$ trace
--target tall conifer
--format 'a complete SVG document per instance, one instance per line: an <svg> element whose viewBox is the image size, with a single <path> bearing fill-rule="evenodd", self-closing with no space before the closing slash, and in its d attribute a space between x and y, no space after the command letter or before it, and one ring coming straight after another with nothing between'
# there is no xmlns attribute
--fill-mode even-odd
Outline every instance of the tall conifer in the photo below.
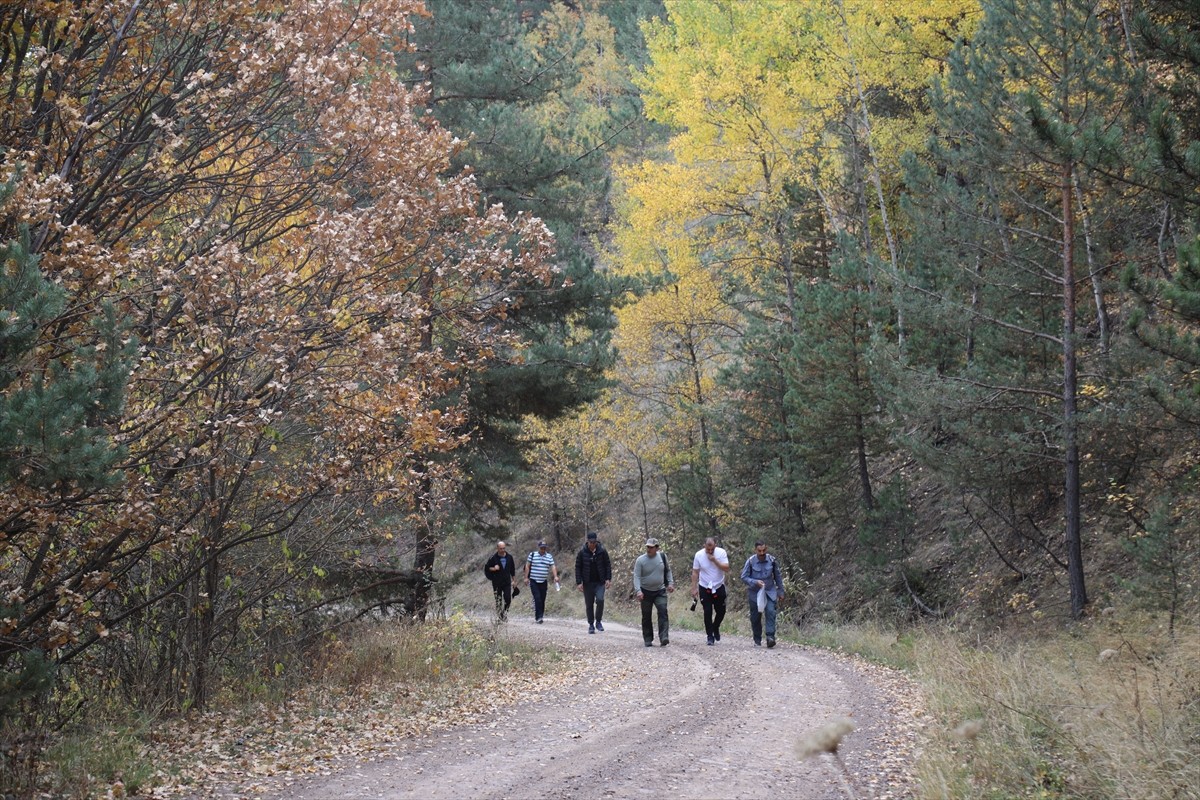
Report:
<svg viewBox="0 0 1200 800"><path fill-rule="evenodd" d="M1072 616L1080 616L1087 602L1082 551L1081 448L1088 409L1081 390L1079 361L1093 356L1080 337L1086 325L1105 312L1103 285L1095 284L1095 308L1077 300L1076 289L1100 278L1086 271L1083 188L1088 186L1088 165L1103 163L1120 141L1121 98L1114 82L1122 63L1096 3L1053 0L1001 0L988 4L976 37L953 53L946 79L934 96L941 131L930 170L914 169L911 195L919 221L911 259L910 311L931 333L909 347L896 397L903 414L923 418L912 446L935 466L954 475L955 484L987 496L996 507L1005 497L1038 497L1060 505L1063 521L1061 555L1069 579Z"/></svg>

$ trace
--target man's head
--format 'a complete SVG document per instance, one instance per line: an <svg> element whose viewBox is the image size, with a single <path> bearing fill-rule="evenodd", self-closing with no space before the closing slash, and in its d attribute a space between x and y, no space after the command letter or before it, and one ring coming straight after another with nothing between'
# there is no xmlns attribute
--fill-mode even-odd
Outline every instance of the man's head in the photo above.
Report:
<svg viewBox="0 0 1200 800"><path fill-rule="evenodd" d="M765 543L760 540L755 542L754 547L755 551L757 555L760 559L765 559L767 552L767 547Z"/></svg>
<svg viewBox="0 0 1200 800"><path fill-rule="evenodd" d="M594 551L598 546L598 537L597 533L593 531L588 533L586 537L586 545L589 549Z"/></svg>
<svg viewBox="0 0 1200 800"><path fill-rule="evenodd" d="M647 554L652 555L656 554L658 550L659 544L658 540L655 538L649 538L645 543Z"/></svg>
<svg viewBox="0 0 1200 800"><path fill-rule="evenodd" d="M539 552L545 552L547 548L547 543L544 541L538 541L537 546Z"/></svg>
<svg viewBox="0 0 1200 800"><path fill-rule="evenodd" d="M715 537L708 537L704 543L704 549L709 555L713 554L717 545Z"/></svg>
<svg viewBox="0 0 1200 800"><path fill-rule="evenodd" d="M497 554L504 555L506 551L506 543L503 541L498 541L496 544Z"/></svg>

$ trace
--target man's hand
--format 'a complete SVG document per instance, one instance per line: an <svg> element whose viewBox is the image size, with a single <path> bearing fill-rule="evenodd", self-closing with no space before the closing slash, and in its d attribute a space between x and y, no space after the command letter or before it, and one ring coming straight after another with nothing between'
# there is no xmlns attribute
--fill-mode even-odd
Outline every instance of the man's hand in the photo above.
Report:
<svg viewBox="0 0 1200 800"><path fill-rule="evenodd" d="M644 599L644 595L643 592L639 591L636 595L638 600L640 600Z"/></svg>
<svg viewBox="0 0 1200 800"><path fill-rule="evenodd" d="M697 587L693 586L691 590L691 595L694 599L698 599L699 592Z"/></svg>
<svg viewBox="0 0 1200 800"><path fill-rule="evenodd" d="M583 584L579 583L578 585L577 583L577 590L582 593L584 590Z"/></svg>
<svg viewBox="0 0 1200 800"><path fill-rule="evenodd" d="M667 588L668 593L672 593L676 590L675 589L674 585L669 585Z"/></svg>
<svg viewBox="0 0 1200 800"><path fill-rule="evenodd" d="M765 585L764 581L760 580L757 581L758 588L763 588L766 586Z"/></svg>
<svg viewBox="0 0 1200 800"><path fill-rule="evenodd" d="M611 580L605 581L605 589L607 589L611 587Z"/></svg>

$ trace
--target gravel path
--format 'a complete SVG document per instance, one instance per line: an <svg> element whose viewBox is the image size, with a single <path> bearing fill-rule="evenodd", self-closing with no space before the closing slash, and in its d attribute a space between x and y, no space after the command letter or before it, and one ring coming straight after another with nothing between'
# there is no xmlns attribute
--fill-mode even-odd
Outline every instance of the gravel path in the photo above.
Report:
<svg viewBox="0 0 1200 800"><path fill-rule="evenodd" d="M912 689L894 672L781 641L776 648L754 647L747 637L728 636L711 648L700 633L674 629L669 647L644 648L639 630L611 622L603 633L588 635L582 620L547 618L542 626L525 617L510 620L504 634L572 651L589 666L577 680L519 697L504 711L476 724L401 742L377 761L337 764L327 775L309 776L253 796L285 800L331 800L335 798L421 798L429 800L471 798L619 798L682 797L761 798L767 796L811 799L912 797L909 770L914 757L921 711ZM794 747L805 735L840 715L852 718L857 728L844 739L839 752L854 782L847 786L832 755L799 760Z"/></svg>

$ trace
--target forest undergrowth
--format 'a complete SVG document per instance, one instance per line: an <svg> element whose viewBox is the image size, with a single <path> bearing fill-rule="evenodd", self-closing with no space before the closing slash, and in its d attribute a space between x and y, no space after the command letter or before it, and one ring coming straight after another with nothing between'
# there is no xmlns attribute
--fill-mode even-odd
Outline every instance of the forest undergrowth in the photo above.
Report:
<svg viewBox="0 0 1200 800"><path fill-rule="evenodd" d="M304 670L265 675L226 675L223 692L208 711L180 716L133 710L117 696L92 699L92 707L104 709L61 727L54 724L79 700L60 691L24 715L21 739L0 730L6 749L0 772L0 797L106 798L132 796L172 797L216 783L236 781L249 785L270 777L308 774L341 757L366 758L399 740L472 721L529 684L542 680L546 671L564 672L563 653L536 651L497 636L495 630L458 613L417 626L394 620L361 624L320 645Z"/></svg>
<svg viewBox="0 0 1200 800"><path fill-rule="evenodd" d="M1194 621L1171 632L1160 618L1107 608L1097 618L1065 630L1011 628L981 633L947 623L898 629L874 625L823 626L805 632L809 643L856 654L906 670L919 684L930 710L925 746L916 770L922 800L951 799L1056 798L1150 800L1200 797L1200 764L1194 756L1200 747L1200 634Z"/></svg>

